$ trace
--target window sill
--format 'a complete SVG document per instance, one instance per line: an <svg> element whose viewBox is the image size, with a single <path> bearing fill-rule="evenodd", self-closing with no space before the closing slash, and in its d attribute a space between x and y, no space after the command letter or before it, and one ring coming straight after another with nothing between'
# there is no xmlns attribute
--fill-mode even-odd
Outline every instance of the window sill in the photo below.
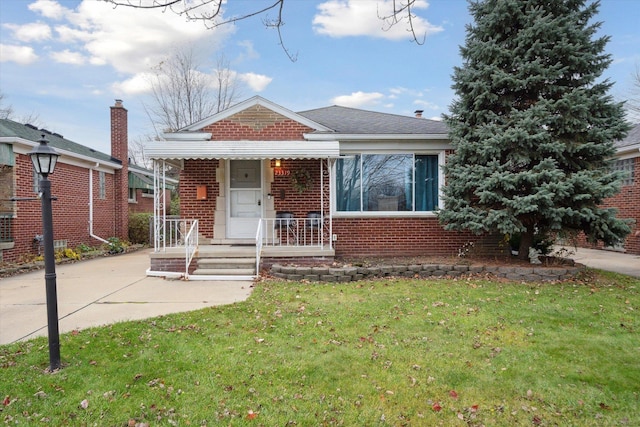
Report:
<svg viewBox="0 0 640 427"><path fill-rule="evenodd" d="M404 218L437 218L437 211L415 212L387 211L372 211L370 212L333 212L332 216L335 218L389 218L393 217Z"/></svg>

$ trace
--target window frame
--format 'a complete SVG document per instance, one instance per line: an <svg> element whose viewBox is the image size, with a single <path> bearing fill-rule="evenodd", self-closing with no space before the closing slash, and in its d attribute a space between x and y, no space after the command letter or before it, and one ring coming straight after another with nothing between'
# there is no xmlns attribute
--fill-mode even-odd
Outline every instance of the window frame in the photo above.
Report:
<svg viewBox="0 0 640 427"><path fill-rule="evenodd" d="M437 212L443 205L443 196L442 189L444 182L444 172L443 167L445 163L446 155L446 151L441 149L435 150L397 150L388 149L384 150L351 150L343 152L339 158L332 162L331 197L331 211L333 217L342 217L347 218L351 217L364 218L397 217L433 217L437 216ZM337 163L340 158L352 158L359 155L361 156L370 155L409 155L413 156L414 177L415 177L415 156L437 156L438 173L437 209L430 211L366 211L362 210L362 185L360 186L361 196L361 209L358 211L341 211L337 210ZM415 179L414 179L412 193L413 191L413 204L415 209Z"/></svg>
<svg viewBox="0 0 640 427"><path fill-rule="evenodd" d="M613 169L619 172L628 173L627 176L621 179L621 187L632 186L634 185L636 177L635 170L635 164L636 162L634 157L627 158L622 158L614 160Z"/></svg>

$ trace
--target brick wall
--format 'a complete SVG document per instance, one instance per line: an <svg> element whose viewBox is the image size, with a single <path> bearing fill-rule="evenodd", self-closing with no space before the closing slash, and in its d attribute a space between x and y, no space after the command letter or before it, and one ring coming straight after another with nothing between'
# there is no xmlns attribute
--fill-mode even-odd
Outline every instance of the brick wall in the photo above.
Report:
<svg viewBox="0 0 640 427"><path fill-rule="evenodd" d="M52 194L56 199L52 201L54 232L54 240L67 240L69 248L74 248L82 243L92 246L99 246L101 242L89 236L89 173L87 169L58 162L55 171L49 178L51 182ZM3 250L3 260L7 262L19 261L23 257L38 254L37 247L33 242L35 236L42 233L41 200L16 201L16 216L13 221L14 248ZM114 175L105 173L106 195L105 199L99 199L98 172L93 170L94 202L94 234L106 239L115 235L115 217L113 205L114 185ZM30 158L25 155L16 155L16 163L15 167L16 181L20 183L16 188L15 194L16 198L33 198L38 196L33 191L33 168Z"/></svg>
<svg viewBox="0 0 640 427"><path fill-rule="evenodd" d="M154 199L153 195L149 194L143 194L142 189L136 189L136 200L133 202L129 201L128 205L129 207L129 213L153 213L154 209ZM165 197L167 201L167 205L165 207L166 213L169 214L171 195L171 190L165 190Z"/></svg>
<svg viewBox="0 0 640 427"><path fill-rule="evenodd" d="M309 188L301 193L295 188L291 182L291 175L275 176L269 192L273 195L274 201L274 208L276 212L281 211L293 212L295 218L306 218L307 213L314 211L321 211L320 166L320 160L303 160L281 159L281 170L293 173L298 170L308 170L310 178L310 184Z"/></svg>
<svg viewBox="0 0 640 427"><path fill-rule="evenodd" d="M410 217L380 217L376 218L333 218L333 234L337 235L338 239L335 243L336 257L355 256L457 256L459 251L467 247L470 242L474 242L476 255L478 248L482 247L482 255L494 255L505 252L499 245L499 236L478 237L470 233L461 232L445 231L435 217L424 218Z"/></svg>
<svg viewBox="0 0 640 427"><path fill-rule="evenodd" d="M303 140L303 134L313 130L260 105L256 105L232 116L226 119L215 123L202 129L203 132L212 132L212 140L224 141L222 140L261 140L265 141L276 140Z"/></svg>
<svg viewBox="0 0 640 427"><path fill-rule="evenodd" d="M185 160L183 169L180 174L180 184L179 188L180 200L180 217L199 220L199 233L208 238L213 238L214 215L217 197L220 193L219 185L216 181L216 170L219 164L219 160ZM207 200L197 200L196 196L197 186L205 185L207 188Z"/></svg>
<svg viewBox="0 0 640 427"><path fill-rule="evenodd" d="M636 157L634 163L634 181L633 185L623 186L618 194L611 198L605 200L604 207L614 207L618 209L617 218L625 218L632 219L636 222L631 226L632 231L624 243L624 248L627 253L640 255L640 161L640 157ZM582 238L581 246L589 246Z"/></svg>

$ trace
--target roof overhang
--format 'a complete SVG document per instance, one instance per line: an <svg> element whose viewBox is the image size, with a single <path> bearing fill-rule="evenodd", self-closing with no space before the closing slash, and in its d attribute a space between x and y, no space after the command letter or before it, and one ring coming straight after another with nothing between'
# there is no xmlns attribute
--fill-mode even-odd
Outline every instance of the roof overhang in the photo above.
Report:
<svg viewBox="0 0 640 427"><path fill-rule="evenodd" d="M191 141L169 140L167 141L157 141L148 145L144 153L152 159L159 160L217 159L308 159L331 158L339 157L339 141L305 141L301 140L293 141Z"/></svg>

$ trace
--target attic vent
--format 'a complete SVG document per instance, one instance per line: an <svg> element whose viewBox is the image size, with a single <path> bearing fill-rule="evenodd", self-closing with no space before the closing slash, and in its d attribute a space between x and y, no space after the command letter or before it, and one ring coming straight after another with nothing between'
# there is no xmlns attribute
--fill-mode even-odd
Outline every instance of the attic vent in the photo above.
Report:
<svg viewBox="0 0 640 427"><path fill-rule="evenodd" d="M61 134L57 133L53 132L55 133L52 133L52 135L60 138L64 138Z"/></svg>
<svg viewBox="0 0 640 427"><path fill-rule="evenodd" d="M31 124L27 124L29 123L25 124L25 126L35 130L39 129L37 127Z"/></svg>

